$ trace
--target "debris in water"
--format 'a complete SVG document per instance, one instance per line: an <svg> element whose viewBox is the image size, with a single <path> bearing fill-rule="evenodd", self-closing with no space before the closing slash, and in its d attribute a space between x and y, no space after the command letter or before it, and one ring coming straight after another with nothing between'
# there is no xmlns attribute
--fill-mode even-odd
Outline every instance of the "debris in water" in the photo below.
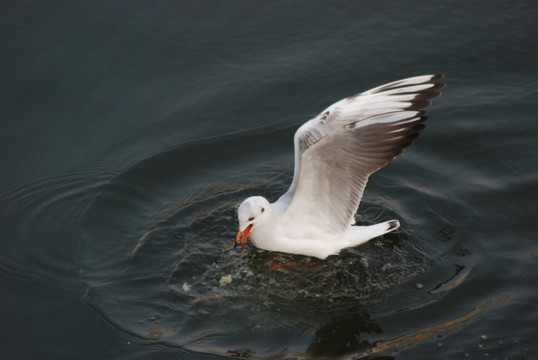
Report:
<svg viewBox="0 0 538 360"><path fill-rule="evenodd" d="M182 288L183 291L188 292L191 290L191 286L186 283L183 283Z"/></svg>
<svg viewBox="0 0 538 360"><path fill-rule="evenodd" d="M231 273L230 275L222 276L219 282L220 286L222 287L227 285L231 283L232 282L232 278Z"/></svg>
<svg viewBox="0 0 538 360"><path fill-rule="evenodd" d="M148 334L149 337L158 338L162 337L164 334L164 332L162 331L152 331L148 332Z"/></svg>

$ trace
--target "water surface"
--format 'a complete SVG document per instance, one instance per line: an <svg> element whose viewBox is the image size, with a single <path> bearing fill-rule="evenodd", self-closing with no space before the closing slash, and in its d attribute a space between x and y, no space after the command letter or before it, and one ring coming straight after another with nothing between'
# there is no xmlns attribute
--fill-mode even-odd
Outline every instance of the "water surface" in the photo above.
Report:
<svg viewBox="0 0 538 360"><path fill-rule="evenodd" d="M537 183L536 63L535 6L532 2L452 4L400 3L389 7L373 2L324 4L319 2L223 3L127 2L53 3L7 2L0 15L1 82L0 181L0 350L4 359L39 358L199 359L239 357L262 358L496 358L523 359L536 357L537 283L536 203ZM397 231L323 260L261 251L249 245L241 252L232 247L237 227L236 208L246 196L262 195L273 201L288 188L293 172L293 135L298 126L339 99L400 78L439 71L446 74L447 87L428 111L427 127L420 138L391 164L370 178L356 221L365 224L397 218L402 224ZM270 269L290 261L298 265Z"/></svg>

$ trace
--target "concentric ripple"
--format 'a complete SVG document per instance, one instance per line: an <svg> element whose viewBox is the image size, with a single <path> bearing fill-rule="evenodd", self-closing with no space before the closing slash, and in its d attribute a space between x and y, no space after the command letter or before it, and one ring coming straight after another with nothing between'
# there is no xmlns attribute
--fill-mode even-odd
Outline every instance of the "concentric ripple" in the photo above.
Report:
<svg viewBox="0 0 538 360"><path fill-rule="evenodd" d="M6 192L2 199L5 209L0 215L0 224L8 237L23 239L24 244L5 242L1 250L9 255L0 265L5 272L21 277L30 277L56 291L79 296L110 326L145 343L159 343L174 348L232 356L273 356L275 349L291 349L278 356L317 357L339 354L367 354L389 346L393 348L406 344L412 333L391 338L379 337L385 324L393 318L425 309L442 301L443 297L473 276L471 267L454 266L454 257L466 256L465 243L453 249L430 248L426 251L447 263L434 262L420 247L429 241L414 233L411 225L325 260L263 251L249 244L241 251L233 246L237 229L236 208L243 199L254 194L263 194L275 200L289 185L288 165L276 154L271 162L254 160L247 154L237 162L237 168L218 166L224 160L206 148L231 147L242 140L235 134L163 151L135 163L118 172L91 171L36 180ZM395 204L374 192L363 199L357 219L358 224L369 224L393 218L412 224ZM432 329L444 333L458 318L464 324L470 316L456 313L448 323L432 324ZM450 238L453 231L449 224L439 231L440 241ZM418 282L431 278L428 289ZM418 329L422 339L428 333ZM467 310L473 316L481 311ZM196 160L189 155L197 152Z"/></svg>
<svg viewBox="0 0 538 360"><path fill-rule="evenodd" d="M93 173L76 173L36 179L26 184L7 190L0 200L3 206L0 210L0 226L4 240L0 245L0 250L4 255L0 264L4 271L20 278L30 278L37 282L46 284L50 288L61 289L81 286L77 276L79 267L77 255L78 251L77 227L86 206L91 200L96 188L107 176Z"/></svg>
<svg viewBox="0 0 538 360"><path fill-rule="evenodd" d="M141 161L122 173L101 184L81 218L79 228L81 271L89 304L109 323L118 329L143 339L198 351L225 352L236 349L255 349L256 353L263 355L266 342L277 343L283 348L302 346L318 353L325 343L333 344L332 353L338 352L340 346L347 351L359 333L378 333L381 329L369 320L370 314L365 309L381 303L398 288L424 272L429 260L400 231L378 238L361 247L346 250L325 260L267 252L247 245L244 250L234 249L233 242L237 228L236 209L241 200L255 193L276 197L289 181L286 169L279 164L258 165L250 172L232 172L211 182L205 177L193 179L185 177L196 176L184 171L191 166L186 162L177 167L177 158L184 158L185 149L175 149ZM387 208L381 199L367 197L361 206L362 211L357 221L364 224L401 216ZM356 319L355 331L324 332L351 319ZM211 168L213 160L208 157L201 166ZM343 345L336 338L349 339Z"/></svg>

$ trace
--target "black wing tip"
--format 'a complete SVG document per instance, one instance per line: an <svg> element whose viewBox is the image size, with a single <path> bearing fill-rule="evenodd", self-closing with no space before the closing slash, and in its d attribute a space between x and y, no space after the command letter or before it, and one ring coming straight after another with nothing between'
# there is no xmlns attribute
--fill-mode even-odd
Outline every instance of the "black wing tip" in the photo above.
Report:
<svg viewBox="0 0 538 360"><path fill-rule="evenodd" d="M392 231L398 228L399 228L400 224L398 220L392 220L388 222L389 227L388 227L387 231Z"/></svg>
<svg viewBox="0 0 538 360"><path fill-rule="evenodd" d="M415 97L412 102L405 110L408 110L419 111L423 109L432 105L432 101L430 101L430 99L418 97Z"/></svg>
<svg viewBox="0 0 538 360"><path fill-rule="evenodd" d="M437 90L440 90L446 87L446 83L444 82L438 82L440 83L435 83L435 86L429 90L433 90L438 93L438 95L434 97L436 97L441 95L441 92ZM438 74L434 74L430 80L430 82L434 82L438 80L442 79L446 76L445 75L440 73Z"/></svg>
<svg viewBox="0 0 538 360"><path fill-rule="evenodd" d="M444 78L444 74L435 74L425 83L431 83L432 86L424 90L418 92L415 97L412 101L411 104L406 110L420 110L428 107L432 105L432 99L439 97L443 93L440 91L446 87L446 83L443 82L435 83L435 81Z"/></svg>

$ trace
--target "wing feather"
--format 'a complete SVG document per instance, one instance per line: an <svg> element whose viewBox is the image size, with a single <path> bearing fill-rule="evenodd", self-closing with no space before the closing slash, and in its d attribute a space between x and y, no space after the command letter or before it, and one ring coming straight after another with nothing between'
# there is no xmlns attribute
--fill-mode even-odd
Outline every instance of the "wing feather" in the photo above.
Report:
<svg viewBox="0 0 538 360"><path fill-rule="evenodd" d="M295 223L315 224L326 231L343 232L352 223L369 176L387 164L415 139L424 127L423 123L426 119L423 108L431 105L431 99L439 95L445 83L434 83L443 76L438 74L419 76L390 83L342 100L330 106L317 116L300 127L295 134L295 168L293 180L289 190L277 202L285 212L288 220Z"/></svg>

